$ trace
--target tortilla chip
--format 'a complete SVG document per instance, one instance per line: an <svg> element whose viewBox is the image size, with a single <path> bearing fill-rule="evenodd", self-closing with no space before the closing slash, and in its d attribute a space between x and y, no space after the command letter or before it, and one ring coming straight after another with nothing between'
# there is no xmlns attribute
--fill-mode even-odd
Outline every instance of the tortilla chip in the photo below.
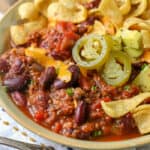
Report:
<svg viewBox="0 0 150 150"><path fill-rule="evenodd" d="M113 118L118 118L122 116L123 116L129 112L131 112L133 110L141 103L147 98L150 97L150 92L145 92L147 93L142 93L134 97L128 99L120 100L109 102L105 102L103 101L101 102L103 110L104 110L106 114Z"/></svg>
<svg viewBox="0 0 150 150"><path fill-rule="evenodd" d="M46 56L46 51L44 49L32 47L28 47L27 49L26 47L25 54L25 55L34 59L40 64L45 67L54 66L55 66L56 70L58 70L58 78L62 80L62 81L69 82L71 79L71 75L72 75L70 71L68 69L69 66L63 62L58 60L53 59L52 57Z"/></svg>
<svg viewBox="0 0 150 150"><path fill-rule="evenodd" d="M47 23L47 19L45 17L41 16L36 20L27 22L28 23L24 23L24 30L29 34L33 32L38 31L43 28L46 27Z"/></svg>
<svg viewBox="0 0 150 150"><path fill-rule="evenodd" d="M132 12L131 16L139 16L143 14L143 13L146 9L148 5L148 4L147 0L139 0L138 3L139 3L137 9L136 9Z"/></svg>
<svg viewBox="0 0 150 150"><path fill-rule="evenodd" d="M48 7L50 4L51 3L57 1L55 0L34 0L34 4L38 11L42 14L47 17L47 11Z"/></svg>
<svg viewBox="0 0 150 150"><path fill-rule="evenodd" d="M61 21L61 20L75 23L79 23L86 20L87 16L87 11L85 7L79 4L76 5L74 9L71 9L67 8L59 2L55 2L55 3L50 4L48 8L48 18L51 20L56 20Z"/></svg>
<svg viewBox="0 0 150 150"><path fill-rule="evenodd" d="M141 33L142 33L143 43L143 47L146 48L150 48L150 31L148 30L142 30Z"/></svg>
<svg viewBox="0 0 150 150"><path fill-rule="evenodd" d="M38 18L39 17L39 13L35 6L34 7L34 3L32 2L26 2L22 4L21 4L18 9L18 13L21 19L27 19L32 21L33 20Z"/></svg>
<svg viewBox="0 0 150 150"><path fill-rule="evenodd" d="M145 107L147 108L146 109L141 110L137 112L134 114L133 113L133 117L139 130L141 134L145 134L150 133L150 105L149 105Z"/></svg>
<svg viewBox="0 0 150 150"><path fill-rule="evenodd" d="M111 0L102 0L99 6L99 9L102 15L107 17L110 18L110 19L114 25L118 26L117 27L121 25L123 20L123 17L119 8L117 5L116 1L113 0L109 1Z"/></svg>
<svg viewBox="0 0 150 150"><path fill-rule="evenodd" d="M102 35L106 34L106 31L104 26L101 22L96 20L94 23L92 31L89 33L94 33Z"/></svg>
<svg viewBox="0 0 150 150"><path fill-rule="evenodd" d="M25 30L23 25L12 25L10 28L10 32L11 38L16 45L21 45L26 43L27 41L26 36L27 38L27 34L26 30Z"/></svg>
<svg viewBox="0 0 150 150"><path fill-rule="evenodd" d="M140 111L146 110L150 110L150 104L144 104L142 105L141 105L134 109L132 112L134 114Z"/></svg>
<svg viewBox="0 0 150 150"><path fill-rule="evenodd" d="M129 13L131 9L131 0L123 0L125 1L119 0L114 0L118 3L116 4L120 6L119 8L123 16L124 15L125 15Z"/></svg>

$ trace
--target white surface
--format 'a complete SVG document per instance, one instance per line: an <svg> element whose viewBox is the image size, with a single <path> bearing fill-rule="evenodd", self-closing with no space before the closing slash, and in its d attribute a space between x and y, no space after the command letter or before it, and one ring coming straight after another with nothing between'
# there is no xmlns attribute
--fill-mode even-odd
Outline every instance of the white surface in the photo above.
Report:
<svg viewBox="0 0 150 150"><path fill-rule="evenodd" d="M35 144L44 145L42 144L47 145L48 145L52 146L56 148L56 150L66 150L68 149L58 144L56 144L40 137L27 130L17 123L10 117L9 117L7 113L0 108L0 136L1 136L14 139ZM2 147L0 145L0 150L11 150L10 148Z"/></svg>

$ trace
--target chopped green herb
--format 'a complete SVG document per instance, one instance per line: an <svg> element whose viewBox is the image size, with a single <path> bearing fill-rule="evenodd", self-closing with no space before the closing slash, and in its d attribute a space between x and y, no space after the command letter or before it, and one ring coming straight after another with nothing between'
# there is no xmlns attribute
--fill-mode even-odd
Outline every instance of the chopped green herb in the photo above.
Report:
<svg viewBox="0 0 150 150"><path fill-rule="evenodd" d="M96 131L94 131L92 135L93 137L97 137L102 135L102 131L100 130Z"/></svg>
<svg viewBox="0 0 150 150"><path fill-rule="evenodd" d="M92 91L96 91L97 87L96 86L92 86L91 89Z"/></svg>
<svg viewBox="0 0 150 150"><path fill-rule="evenodd" d="M60 69L61 68L56 68L56 74L58 74Z"/></svg>
<svg viewBox="0 0 150 150"><path fill-rule="evenodd" d="M124 90L128 91L128 89L129 91L131 87L129 85L125 85L127 86L124 86Z"/></svg>
<svg viewBox="0 0 150 150"><path fill-rule="evenodd" d="M149 66L147 65L149 64L144 63L141 68L142 70L146 68L145 67Z"/></svg>
<svg viewBox="0 0 150 150"><path fill-rule="evenodd" d="M73 88L69 88L67 89L66 90L66 91L69 96L73 96L74 93Z"/></svg>
<svg viewBox="0 0 150 150"><path fill-rule="evenodd" d="M34 80L33 79L29 81L31 85L32 84L33 85L34 84Z"/></svg>

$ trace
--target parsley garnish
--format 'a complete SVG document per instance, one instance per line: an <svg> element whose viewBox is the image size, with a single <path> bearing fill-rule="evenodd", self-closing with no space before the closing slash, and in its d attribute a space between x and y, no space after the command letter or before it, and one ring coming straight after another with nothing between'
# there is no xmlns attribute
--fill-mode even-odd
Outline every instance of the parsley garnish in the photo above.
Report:
<svg viewBox="0 0 150 150"><path fill-rule="evenodd" d="M32 78L29 82L29 84L33 85L34 84L34 80Z"/></svg>
<svg viewBox="0 0 150 150"><path fill-rule="evenodd" d="M67 88L66 91L69 96L73 96L74 93L73 88Z"/></svg>
<svg viewBox="0 0 150 150"><path fill-rule="evenodd" d="M100 130L96 131L94 131L92 135L93 137L97 137L102 135L102 131Z"/></svg>
<svg viewBox="0 0 150 150"><path fill-rule="evenodd" d="M92 91L96 91L97 87L96 86L92 86L91 89Z"/></svg>
<svg viewBox="0 0 150 150"><path fill-rule="evenodd" d="M60 69L61 68L56 68L56 74L58 74Z"/></svg>
<svg viewBox="0 0 150 150"><path fill-rule="evenodd" d="M124 86L124 90L128 91L128 89L129 91L131 87L129 85L125 85L127 86Z"/></svg>

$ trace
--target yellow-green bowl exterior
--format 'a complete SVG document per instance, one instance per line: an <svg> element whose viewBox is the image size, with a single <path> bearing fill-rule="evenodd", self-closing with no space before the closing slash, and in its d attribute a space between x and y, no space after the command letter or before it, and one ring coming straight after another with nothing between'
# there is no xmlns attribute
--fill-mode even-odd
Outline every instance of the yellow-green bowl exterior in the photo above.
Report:
<svg viewBox="0 0 150 150"><path fill-rule="evenodd" d="M90 141L78 140L70 138L65 137L54 133L43 127L34 122L20 111L14 104L11 100L6 91L4 87L0 87L0 106L1 106L7 111L10 116L14 118L17 122L26 128L42 137L63 145L74 147L82 149L97 150L113 150L124 148L134 147L139 146L150 143L150 135L145 135L141 137L136 138L129 140L120 141L114 142L98 142ZM18 7L22 2L29 1L33 1L31 0L22 0L18 2L4 15L4 16L2 20L0 22L0 53L3 53L5 49L6 51L9 40L9 29L10 25L15 24L19 18L17 14Z"/></svg>

